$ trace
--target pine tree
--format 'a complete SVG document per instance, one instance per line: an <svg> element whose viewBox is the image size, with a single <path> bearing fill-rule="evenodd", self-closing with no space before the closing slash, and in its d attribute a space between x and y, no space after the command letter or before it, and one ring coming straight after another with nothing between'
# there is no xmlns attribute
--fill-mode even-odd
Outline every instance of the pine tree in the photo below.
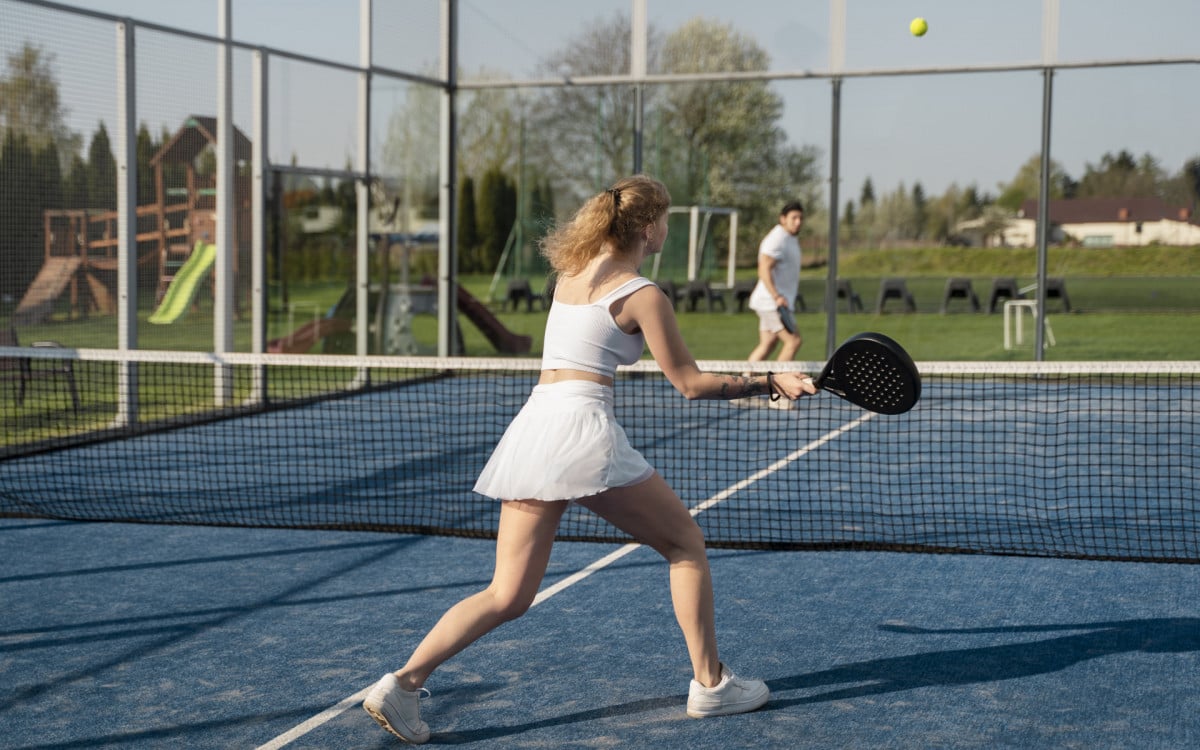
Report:
<svg viewBox="0 0 1200 750"><path fill-rule="evenodd" d="M457 219L457 236L459 260L463 271L476 270L478 259L479 232L478 230L474 180L468 176L464 176L460 182L459 189L459 209Z"/></svg>
<svg viewBox="0 0 1200 750"><path fill-rule="evenodd" d="M113 209L117 208L116 193L117 179L115 159L112 152L110 140L105 125L101 122L91 142L88 152L88 179L87 186L88 208Z"/></svg>
<svg viewBox="0 0 1200 750"><path fill-rule="evenodd" d="M478 190L476 215L480 241L479 266L484 270L495 267L499 261L516 217L516 188L501 170L493 168L484 174Z"/></svg>

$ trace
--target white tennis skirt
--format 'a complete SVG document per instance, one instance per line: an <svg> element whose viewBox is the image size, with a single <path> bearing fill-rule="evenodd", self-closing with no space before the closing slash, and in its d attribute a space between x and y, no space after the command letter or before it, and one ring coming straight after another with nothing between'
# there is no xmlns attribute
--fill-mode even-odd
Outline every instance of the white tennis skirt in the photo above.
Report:
<svg viewBox="0 0 1200 750"><path fill-rule="evenodd" d="M591 496L610 488L632 485L649 478L655 471L640 453L631 446L623 429L616 421L613 410L613 387L588 381L571 380L534 387L526 403L505 431L475 484L474 492L501 500L532 499L549 501L570 500Z"/></svg>

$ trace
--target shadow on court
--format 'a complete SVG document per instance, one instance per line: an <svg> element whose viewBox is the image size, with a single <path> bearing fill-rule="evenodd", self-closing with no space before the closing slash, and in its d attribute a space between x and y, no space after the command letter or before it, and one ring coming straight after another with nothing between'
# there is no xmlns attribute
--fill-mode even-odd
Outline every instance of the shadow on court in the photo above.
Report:
<svg viewBox="0 0 1200 750"><path fill-rule="evenodd" d="M923 629L887 624L882 629L900 633L927 634L1009 634L1083 630L1088 632L1024 643L924 653L866 661L812 673L801 674L767 681L773 692L808 690L832 685L862 683L856 686L799 698L781 698L773 700L762 710L777 710L797 705L839 700L932 687L961 685L1023 678L1064 670L1085 661L1127 653L1180 653L1200 651L1200 618L1165 618L1110 622L947 630Z"/></svg>
<svg viewBox="0 0 1200 750"><path fill-rule="evenodd" d="M697 722L684 717L688 669L667 595L667 568L659 556L644 547L573 585L458 656L436 677L426 712L436 744L464 746L709 748L978 747L1146 749L1196 747L1200 701L1193 684L1200 657L1200 623L1194 600L1200 567L984 557L850 553L712 552L723 652L738 671L767 678L774 699L758 713ZM3 523L0 629L0 746L18 748L255 747L289 735L271 747L305 750L399 747L349 698L402 658L448 605L486 584L495 550L491 541L401 535L13 521ZM612 550L611 545L557 545L545 584L569 578Z"/></svg>
<svg viewBox="0 0 1200 750"><path fill-rule="evenodd" d="M115 747L138 745L165 747L184 747L195 746L199 738L230 731L254 729L267 721L299 721L321 710L325 706L312 705L269 714L260 713L178 725L167 728L138 731L129 731L89 737L72 741L14 746L14 750L74 750L80 748Z"/></svg>
<svg viewBox="0 0 1200 750"><path fill-rule="evenodd" d="M0 584L32 582L49 579L78 579L105 573L127 574L148 571L158 571L175 566L219 563L223 565L241 564L258 559L319 552L323 554L367 549L370 554L311 578L303 579L277 594L244 604L208 610L178 612L134 618L130 620L110 619L97 623L74 623L58 628L75 629L111 625L126 626L138 621L149 626L63 638L27 639L28 634L49 632L53 627L41 627L27 632L17 629L0 633L0 637L17 637L14 643L0 645L0 653L36 649L76 648L88 644L143 640L140 645L115 652L103 651L104 656L90 661L85 667L58 675L51 681L24 685L0 696L0 713L72 683L91 678L135 661L152 657L205 632L217 631L234 620L272 608L297 606L297 595L344 576L355 569L372 566L398 553L415 542L411 537L315 547L293 547L281 550L231 555L198 556L174 560L86 568L11 576L0 579ZM149 623L180 619L184 622L154 626ZM201 619L187 621L191 616Z"/></svg>
<svg viewBox="0 0 1200 750"><path fill-rule="evenodd" d="M945 687L1017 679L1064 670L1085 661L1129 653L1179 653L1200 651L1200 618L1166 618L1104 622L991 628L936 630L884 624L880 629L898 633L953 635L974 634L1012 634L1075 631L1087 632L1023 643L967 649L956 649L866 661L826 670L767 681L775 696L762 712L783 710L793 706L857 698L929 687ZM675 711L686 701L686 693L614 704L521 724L458 732L434 733L432 741L439 744L469 744L522 735L532 731L645 714ZM784 692L809 690L838 684L858 684L852 687L799 698L782 697ZM469 702L471 689L459 689L450 696L455 701Z"/></svg>
<svg viewBox="0 0 1200 750"><path fill-rule="evenodd" d="M440 744L468 744L477 742L495 740L524 734L535 730L561 728L576 724L667 711L677 711L687 697L685 694L646 699L586 710L517 725L492 727L484 729L460 732L434 733L430 741Z"/></svg>

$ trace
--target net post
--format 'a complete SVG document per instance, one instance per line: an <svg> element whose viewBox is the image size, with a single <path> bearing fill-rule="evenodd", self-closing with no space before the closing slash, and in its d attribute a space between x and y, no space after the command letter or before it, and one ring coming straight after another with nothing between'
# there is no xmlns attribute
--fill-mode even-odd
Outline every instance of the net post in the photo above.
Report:
<svg viewBox="0 0 1200 750"><path fill-rule="evenodd" d="M1048 66L1043 71L1043 100L1041 124L1041 141L1037 233L1037 278L1035 324L1035 361L1044 361L1047 260L1047 242L1050 229L1049 202L1051 159L1050 151L1052 94L1054 69Z"/></svg>
<svg viewBox="0 0 1200 750"><path fill-rule="evenodd" d="M136 78L135 24L127 20L116 23L117 77L116 91L118 102L116 161L117 165L118 278L117 283L118 350L125 351L137 348L137 197ZM136 422L138 409L137 362L122 359L118 368L118 390L117 411L113 426L126 426Z"/></svg>
<svg viewBox="0 0 1200 750"><path fill-rule="evenodd" d="M826 360L832 357L836 343L836 334L838 262L839 195L838 191L840 176L839 158L840 154L840 113L842 80L840 76L836 76L831 79L832 91L831 111L832 115L830 151L830 206L828 259L825 301L827 318L826 335Z"/></svg>
<svg viewBox="0 0 1200 750"><path fill-rule="evenodd" d="M698 246L699 206L693 205L689 211L689 227L688 250L687 273L687 281L694 281L696 277L698 262Z"/></svg>
<svg viewBox="0 0 1200 750"><path fill-rule="evenodd" d="M361 356L369 354L369 249L370 153L371 68L373 63L372 36L372 0L359 0L359 62L362 69L357 78L358 92L356 168L360 175L355 180L356 203L356 284L358 291L356 298L356 353ZM369 384L370 374L368 369L360 368L355 381L361 385ZM380 295L387 295L390 279L383 278ZM379 331L382 335L382 322L378 322Z"/></svg>
<svg viewBox="0 0 1200 750"><path fill-rule="evenodd" d="M258 48L254 51L252 88L254 136L251 147L252 192L251 207L251 318L252 334L251 352L264 353L266 346L267 325L266 304L266 228L265 213L267 198L266 180L268 167L269 103L269 52ZM267 390L267 367L257 366L253 369L250 402L257 403L265 401Z"/></svg>
<svg viewBox="0 0 1200 750"><path fill-rule="evenodd" d="M218 0L219 47L217 63L217 141L215 145L217 160L216 223L215 237L216 255L214 270L215 289L214 294L213 351L218 353L233 352L233 311L236 293L233 282L236 251L236 207L234 170L235 154L233 117L232 0ZM233 371L228 365L217 363L214 367L214 399L217 406L231 403L233 390Z"/></svg>
<svg viewBox="0 0 1200 750"><path fill-rule="evenodd" d="M439 172L440 179L439 202L438 321L438 356L449 356L455 348L457 319L457 241L456 136L456 119L458 7L458 0L441 0L440 18L441 48L441 77L443 84L440 107Z"/></svg>
<svg viewBox="0 0 1200 750"><path fill-rule="evenodd" d="M635 104L634 109L633 150L633 174L640 174L643 170L644 99L644 84L642 80L646 75L647 45L648 36L647 19L647 0L633 0L631 23L631 58L630 62L631 76L637 81L634 85Z"/></svg>
<svg viewBox="0 0 1200 750"><path fill-rule="evenodd" d="M730 226L729 251L727 263L727 285L732 295L732 291L736 285L736 261L738 226L738 212L735 208L730 214Z"/></svg>

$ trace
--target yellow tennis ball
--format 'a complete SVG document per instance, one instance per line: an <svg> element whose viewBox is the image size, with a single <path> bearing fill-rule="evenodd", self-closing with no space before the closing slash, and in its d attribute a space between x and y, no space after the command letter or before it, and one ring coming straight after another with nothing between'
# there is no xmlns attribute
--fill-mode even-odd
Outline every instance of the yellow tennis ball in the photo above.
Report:
<svg viewBox="0 0 1200 750"><path fill-rule="evenodd" d="M912 20L910 24L910 30L913 35L919 37L925 35L928 30L928 25L925 19L920 17L917 17Z"/></svg>

